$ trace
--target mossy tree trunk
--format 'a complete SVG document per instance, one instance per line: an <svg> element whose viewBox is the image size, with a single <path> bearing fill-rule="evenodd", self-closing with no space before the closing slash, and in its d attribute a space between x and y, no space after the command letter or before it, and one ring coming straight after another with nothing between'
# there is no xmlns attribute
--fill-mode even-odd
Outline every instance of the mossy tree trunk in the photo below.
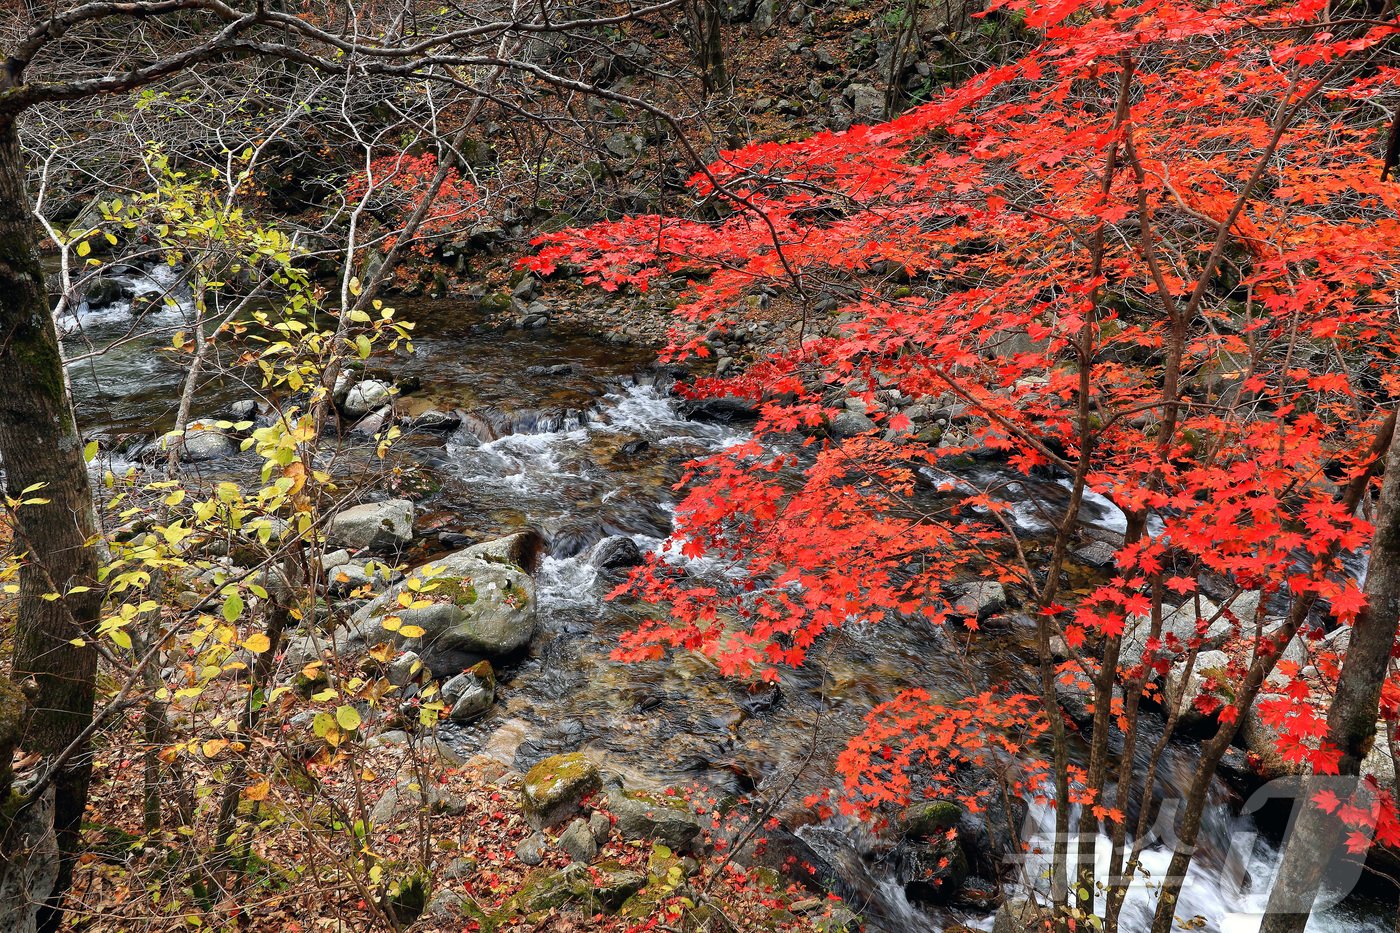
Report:
<svg viewBox="0 0 1400 933"><path fill-rule="evenodd" d="M20 747L42 756L41 772L61 761L51 785L54 829L63 855L52 894L35 907L38 929L53 930L58 922L57 901L69 881L91 777L91 761L81 739L93 718L97 655L91 643L74 645L73 640L89 636L99 613L97 524L83 449L66 383L59 342L45 290L22 150L13 121L0 116L0 456L8 496L18 499L25 488L42 487L26 496L49 501L22 506L15 513L15 549L28 555L20 574L12 675L31 699L21 728ZM25 853L3 852L5 869L25 860ZM56 600L42 597L55 591L66 595ZM68 594L74 587L88 587L85 592Z"/></svg>

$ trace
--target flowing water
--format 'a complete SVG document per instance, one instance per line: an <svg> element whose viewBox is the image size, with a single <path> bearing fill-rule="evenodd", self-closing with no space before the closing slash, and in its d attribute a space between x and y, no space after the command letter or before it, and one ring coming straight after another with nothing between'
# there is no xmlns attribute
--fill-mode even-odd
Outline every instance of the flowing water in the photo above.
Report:
<svg viewBox="0 0 1400 933"><path fill-rule="evenodd" d="M488 330L472 310L449 302L400 306L401 316L417 322L416 356L382 364L399 378L416 377L423 387L403 400L411 414L429 408L464 412L463 425L446 436L413 432L397 447L397 463L427 469L438 488L424 503L422 557L441 549L438 540L489 539L527 526L540 530L548 546L537 576L540 630L527 658L503 672L496 706L484 720L451 731L447 739L467 751L486 751L524 768L547 755L585 747L638 784L702 786L713 796L756 794L793 830L779 851L820 861L875 930L937 930L952 922L990 928L986 911L924 911L908 903L889 866L890 842L839 819L817 825L801 802L807 794L838 785L832 762L871 707L912 686L955 697L1000 684L1030 690L1030 626L1015 619L982 635L897 625L852 626L822 642L805 668L785 673L776 685L759 686L726 680L704 659L680 655L664 663L620 664L609 657L619 635L637 622L638 606L604 598L620 578L592 566L585 551L606 536L627 535L643 550L660 549L670 529L682 463L742 439L742 428L687 421L650 364L651 353L560 330L526 332ZM178 310L164 309L135 328L127 308L77 309L68 352L119 342L115 352L73 365L71 374L83 423L93 432L150 434L168 429L183 370L150 351L183 324ZM1211 803L1203 852L1184 899L1209 932L1249 933L1277 856L1222 784ZM1032 533L1040 526L1031 489L1003 484L1022 529ZM1347 912L1314 923L1314 929L1369 933L1386 927ZM213 382L203 390L197 413L212 415L240 394L236 386ZM1151 896L1144 885L1129 902L1124 930L1143 930ZM1090 519L1109 529L1122 522L1111 502L1094 501ZM1164 796L1178 787L1191 750L1173 749L1182 766L1164 773ZM738 570L701 559L686 570L720 580ZM1162 869L1170 853L1149 849L1148 867ZM995 478L986 466L966 478L977 485ZM145 272L135 288L170 286ZM150 338L119 343L142 328L159 332ZM1028 826L1044 825L1045 815L1032 809ZM1045 481L1034 493L1051 495L1060 487Z"/></svg>

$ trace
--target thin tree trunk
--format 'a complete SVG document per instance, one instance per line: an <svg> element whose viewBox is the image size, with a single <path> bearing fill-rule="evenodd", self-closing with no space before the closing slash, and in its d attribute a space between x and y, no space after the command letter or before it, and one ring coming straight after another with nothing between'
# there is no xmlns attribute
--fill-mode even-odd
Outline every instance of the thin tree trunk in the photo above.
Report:
<svg viewBox="0 0 1400 933"><path fill-rule="evenodd" d="M15 498L35 486L24 498L46 498L48 503L24 505L15 511L16 549L29 555L21 571L12 677L31 695L20 745L52 762L78 740L93 717L97 655L93 645L73 642L90 635L99 613L97 523L82 445L66 383L61 351L44 287L21 147L13 121L0 119L0 453L8 496ZM59 920L57 903L70 878L91 776L91 761L83 747L67 754L53 781L53 821L62 855L54 891L36 910L40 930L55 930ZM90 589L50 601L41 597L50 592L66 593L76 586ZM6 869L17 864L16 853L7 853Z"/></svg>
<svg viewBox="0 0 1400 933"><path fill-rule="evenodd" d="M1375 739L1380 695L1400 623L1400 431L1395 431L1389 447L1372 540L1369 572L1365 586L1367 604L1355 618L1350 641L1329 712L1325 742L1342 752L1337 776L1314 775L1306 782L1271 895L1260 933L1303 933L1313 905L1328 868L1348 856L1339 846L1346 830L1341 821L1312 802L1316 794L1329 790L1345 802L1356 790L1362 762Z"/></svg>

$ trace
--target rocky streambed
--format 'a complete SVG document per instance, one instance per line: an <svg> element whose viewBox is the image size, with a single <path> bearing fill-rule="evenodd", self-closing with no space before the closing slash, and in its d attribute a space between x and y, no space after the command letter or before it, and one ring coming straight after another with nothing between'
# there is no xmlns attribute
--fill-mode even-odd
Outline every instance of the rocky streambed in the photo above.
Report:
<svg viewBox="0 0 1400 933"><path fill-rule="evenodd" d="M329 598L342 598L364 582L393 589L407 585L387 565L410 567L409 580L430 573L450 596L410 619L425 634L404 641L395 676L405 685L415 679L414 658L442 678L452 713L439 738L461 756L488 754L526 777L548 762L583 760L609 777L612 810L629 808L625 795L696 785L716 798L752 800L780 822L763 857L780 866L811 865L806 881L837 889L874 930L934 930L957 924L991 928L1005 838L994 819L941 805L916 809L895 830L877 833L837 817L820 823L801 801L836 785L835 756L869 710L907 687L958 697L999 684L1031 689L1031 626L1012 593L995 584L971 584L962 591L966 612L981 619L979 631L932 631L916 625L853 626L824 641L808 665L764 686L727 680L706 660L681 654L664 662L623 664L610 658L619 634L635 625L642 607L605 597L643 553L664 546L683 463L745 437L742 414L725 405L683 407L669 392L672 374L654 367L650 350L530 320L525 327L488 327L483 310L453 302L400 303L400 315L417 323L415 357L381 361L341 387L340 409L347 438L362 440L393 418L406 432L389 459L349 455L344 460L371 493L336 519L323 569ZM107 306L78 308L69 354L116 343L115 352L79 360L70 369L84 426L106 438L105 464L139 464L152 437L169 426L183 372L149 351L183 323L178 310L160 310L137 335L119 297ZM1275 857L1267 841L1248 847L1240 871L1236 838L1253 830L1230 787L1221 785L1211 806L1209 840L1188 900L1212 931L1247 931ZM1037 503L1062 491L1056 482L996 476L996 464L969 464L969 484L998 482L1024 532L1037 532ZM293 662L325 650L355 652L379 626L383 602L360 605L349 626L333 634L298 633L287 648ZM211 477L246 477L250 466L223 431L210 430L187 467ZM215 380L201 388L197 410L211 419L256 417L258 405L237 384ZM1092 502L1082 562L1091 566L1111 544L1123 516L1105 500ZM693 574L722 582L737 569L667 554ZM573 844L586 851L587 821L565 823ZM859 426L865 415L854 403L836 432ZM941 884L927 885L928 866L947 863ZM1184 772L1192 752L1188 742L1172 752ZM960 829L955 851L941 841L949 825ZM1151 904L1145 888L1126 916ZM1352 910L1337 921L1366 930ZM1173 790L1174 768L1166 768L1163 795ZM1032 827L1043 814L1013 813Z"/></svg>

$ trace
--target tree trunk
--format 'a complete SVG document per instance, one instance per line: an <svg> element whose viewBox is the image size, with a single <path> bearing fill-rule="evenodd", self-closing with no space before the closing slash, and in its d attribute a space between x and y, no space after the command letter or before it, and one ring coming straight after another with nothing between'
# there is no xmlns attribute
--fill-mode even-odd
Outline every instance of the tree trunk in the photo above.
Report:
<svg viewBox="0 0 1400 933"><path fill-rule="evenodd" d="M1370 568L1364 589L1368 602L1356 618L1329 715L1326 742L1343 752L1336 776L1316 775L1308 779L1296 806L1297 811L1259 933L1303 933L1313 905L1328 870L1343 864L1349 856L1339 847L1346 830L1340 820L1311 802L1319 791L1331 791L1344 801L1357 790L1361 764L1375 738L1381 689L1400 624L1400 429L1393 434L1387 453L1370 554Z"/></svg>
<svg viewBox="0 0 1400 933"><path fill-rule="evenodd" d="M21 573L12 675L30 697L19 745L43 756L42 770L63 759L51 782L53 825L62 855L51 895L35 907L41 931L58 927L57 901L69 881L91 775L91 763L82 737L93 717L97 653L92 645L75 646L72 640L89 636L99 613L97 524L86 465L67 386L61 352L44 285L22 151L13 121L0 117L0 455L8 496L19 499L25 489L39 486L24 497L47 499L47 503L23 505L15 511L16 553L28 553ZM23 853L3 852L3 874L26 861ZM82 586L89 590L49 601L42 596ZM0 874L0 891L12 891L5 878ZM77 742L76 753L63 754Z"/></svg>
<svg viewBox="0 0 1400 933"><path fill-rule="evenodd" d="M721 94L727 90L728 79L723 49L723 19L722 0L694 0L690 11L693 39L704 95Z"/></svg>

